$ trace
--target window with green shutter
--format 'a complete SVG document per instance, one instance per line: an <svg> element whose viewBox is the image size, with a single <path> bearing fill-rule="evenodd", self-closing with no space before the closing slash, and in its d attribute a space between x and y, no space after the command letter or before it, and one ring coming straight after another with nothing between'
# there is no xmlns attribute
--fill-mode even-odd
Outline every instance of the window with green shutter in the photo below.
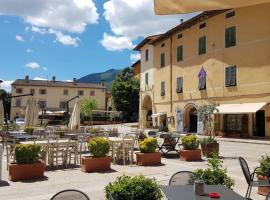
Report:
<svg viewBox="0 0 270 200"><path fill-rule="evenodd" d="M237 85L236 76L236 66L232 66L225 68L225 86L228 87L236 86Z"/></svg>
<svg viewBox="0 0 270 200"><path fill-rule="evenodd" d="M225 48L227 48L231 47L236 46L236 26L231 27L227 28L225 30Z"/></svg>
<svg viewBox="0 0 270 200"><path fill-rule="evenodd" d="M161 96L165 96L165 82L163 80L161 83Z"/></svg>
<svg viewBox="0 0 270 200"><path fill-rule="evenodd" d="M183 45L181 45L177 47L177 62L183 61Z"/></svg>
<svg viewBox="0 0 270 200"><path fill-rule="evenodd" d="M199 47L198 51L199 55L205 54L206 52L206 36L202 36L204 37L200 37L199 40Z"/></svg>
<svg viewBox="0 0 270 200"><path fill-rule="evenodd" d="M176 92L179 93L183 93L183 77L178 77L177 80L177 87Z"/></svg>
<svg viewBox="0 0 270 200"><path fill-rule="evenodd" d="M199 87L198 85L199 89L200 90L206 90L206 77L200 77L199 80Z"/></svg>
<svg viewBox="0 0 270 200"><path fill-rule="evenodd" d="M145 85L148 85L148 73L146 73L145 76Z"/></svg>
<svg viewBox="0 0 270 200"><path fill-rule="evenodd" d="M145 54L145 61L147 62L149 58L149 51L150 50L146 49Z"/></svg>
<svg viewBox="0 0 270 200"><path fill-rule="evenodd" d="M160 57L161 67L165 67L165 53L162 53Z"/></svg>

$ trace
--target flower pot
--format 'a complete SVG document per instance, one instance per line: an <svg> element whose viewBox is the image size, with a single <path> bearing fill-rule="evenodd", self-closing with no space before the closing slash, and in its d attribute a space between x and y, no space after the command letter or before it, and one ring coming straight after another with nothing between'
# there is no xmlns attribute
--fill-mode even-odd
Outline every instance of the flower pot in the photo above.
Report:
<svg viewBox="0 0 270 200"><path fill-rule="evenodd" d="M197 149L193 150L180 150L180 160L185 161L200 161L201 159L201 151L200 149Z"/></svg>
<svg viewBox="0 0 270 200"><path fill-rule="evenodd" d="M9 180L12 181L28 180L33 179L40 178L44 177L45 166L45 162L41 160L39 162L27 164L22 164L10 163L8 166L9 176Z"/></svg>
<svg viewBox="0 0 270 200"><path fill-rule="evenodd" d="M160 152L154 152L152 153L136 153L136 164L142 166L152 165L156 165L161 164L161 156Z"/></svg>
<svg viewBox="0 0 270 200"><path fill-rule="evenodd" d="M261 195L266 196L270 191L270 186L266 187L258 187L258 189L257 193ZM260 175L257 175L257 177L259 181L262 180L267 180L268 178L268 177Z"/></svg>
<svg viewBox="0 0 270 200"><path fill-rule="evenodd" d="M207 144L203 143L202 145L201 143L201 148L203 156L204 156L208 158L213 156L213 154L217 154L218 156L219 152L219 143L213 143Z"/></svg>
<svg viewBox="0 0 270 200"><path fill-rule="evenodd" d="M82 157L81 171L86 172L92 172L105 171L109 171L111 168L111 157L107 156L103 157L96 157L89 156L85 157Z"/></svg>

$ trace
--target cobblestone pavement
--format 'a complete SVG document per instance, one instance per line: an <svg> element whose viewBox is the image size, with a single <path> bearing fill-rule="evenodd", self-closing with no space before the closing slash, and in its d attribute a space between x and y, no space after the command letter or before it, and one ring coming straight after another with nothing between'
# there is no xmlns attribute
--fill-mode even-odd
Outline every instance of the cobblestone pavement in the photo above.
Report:
<svg viewBox="0 0 270 200"><path fill-rule="evenodd" d="M115 180L117 176L124 174L129 175L135 175L142 174L156 179L161 184L168 184L171 175L180 170L192 170L206 167L206 161L198 162L187 162L181 161L176 157L171 158L162 158L162 165L154 167L139 167L135 165L112 165L112 170L108 173L82 173L79 168L49 171L45 171L46 179L33 181L21 182L12 182L7 181L6 160L3 161L3 180L8 182L1 182L0 193L0 200L48 200L57 192L64 189L78 189L83 191L89 195L93 200L104 200L105 198L104 187L110 182ZM240 143L225 141L220 141L220 155L223 157L224 165L228 170L229 175L235 179L236 183L234 190L240 194L245 195L247 185L237 159L238 155L246 158L250 167L253 170L258 164L258 160L262 154L270 154L270 146L265 144ZM255 200L263 200L263 197L256 194L256 187L252 191L252 198ZM123 131L127 131L125 126Z"/></svg>

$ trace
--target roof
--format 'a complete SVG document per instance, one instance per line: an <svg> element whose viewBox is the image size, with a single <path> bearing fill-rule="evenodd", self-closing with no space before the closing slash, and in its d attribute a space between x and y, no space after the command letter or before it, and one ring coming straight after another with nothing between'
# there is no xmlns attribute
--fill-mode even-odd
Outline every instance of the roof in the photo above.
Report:
<svg viewBox="0 0 270 200"><path fill-rule="evenodd" d="M96 84L84 83L75 82L77 84L74 84L74 82L60 81L56 81L40 80L30 80L26 81L25 79L17 79L10 85L15 86L35 86L52 87L63 87L80 88L97 88L104 89L107 87L100 84Z"/></svg>
<svg viewBox="0 0 270 200"><path fill-rule="evenodd" d="M131 68L133 68L137 65L140 64L141 60L137 60L134 64L132 64Z"/></svg>
<svg viewBox="0 0 270 200"><path fill-rule="evenodd" d="M133 50L137 50L138 51L146 44L162 35L164 34L158 34L156 35L152 35L145 38L143 38L145 39L141 41Z"/></svg>
<svg viewBox="0 0 270 200"><path fill-rule="evenodd" d="M166 32L167 33L162 34L158 37L157 37L149 43L154 45L161 41L166 39L170 37L174 34L178 32L180 32L193 26L201 22L202 22L207 19L225 12L229 10L230 9L222 9L224 10L220 10L206 11L182 23Z"/></svg>

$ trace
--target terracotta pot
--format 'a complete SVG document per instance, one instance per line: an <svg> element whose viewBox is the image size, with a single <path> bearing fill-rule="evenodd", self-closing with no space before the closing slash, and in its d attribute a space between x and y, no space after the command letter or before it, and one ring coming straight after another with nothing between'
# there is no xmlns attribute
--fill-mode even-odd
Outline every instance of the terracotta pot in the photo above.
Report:
<svg viewBox="0 0 270 200"><path fill-rule="evenodd" d="M111 157L107 156L103 157L96 157L89 156L85 157L82 157L81 171L86 172L92 172L105 171L109 171L111 168Z"/></svg>
<svg viewBox="0 0 270 200"><path fill-rule="evenodd" d="M9 180L12 181L28 180L33 179L40 178L44 177L45 166L45 162L41 160L39 162L28 164L22 164L10 163L8 166L9 176Z"/></svg>
<svg viewBox="0 0 270 200"><path fill-rule="evenodd" d="M152 165L156 165L161 164L161 156L160 152L154 152L152 153L136 153L136 164L142 166Z"/></svg>
<svg viewBox="0 0 270 200"><path fill-rule="evenodd" d="M213 143L211 144L201 144L201 148L203 156L208 157L212 157L213 154L219 154L219 143Z"/></svg>
<svg viewBox="0 0 270 200"><path fill-rule="evenodd" d="M270 186L268 187L258 187L258 189L257 193L261 195L266 196L270 191ZM259 175L257 175L258 180L266 180L269 178L264 176Z"/></svg>
<svg viewBox="0 0 270 200"><path fill-rule="evenodd" d="M194 150L180 150L180 160L185 161L198 161L202 160L201 157L201 149L198 149Z"/></svg>

